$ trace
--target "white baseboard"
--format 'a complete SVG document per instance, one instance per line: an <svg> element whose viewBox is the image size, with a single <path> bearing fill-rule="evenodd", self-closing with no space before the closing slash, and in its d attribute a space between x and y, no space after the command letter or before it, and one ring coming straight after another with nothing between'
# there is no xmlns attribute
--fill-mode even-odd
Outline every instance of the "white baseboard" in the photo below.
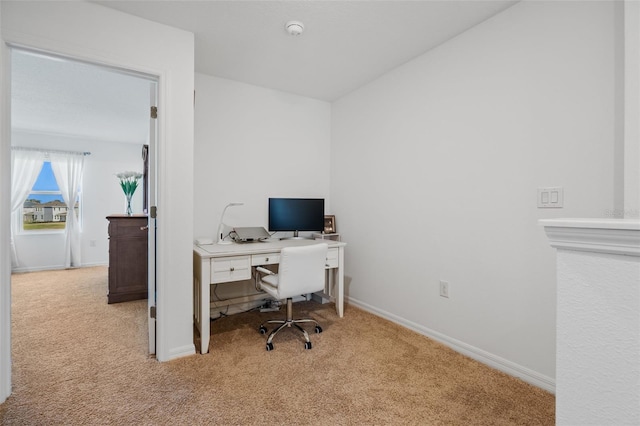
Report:
<svg viewBox="0 0 640 426"><path fill-rule="evenodd" d="M366 311L400 325L439 342L462 354L498 370L515 377L519 378L528 383L555 394L555 380L525 367L483 350L475 347L403 318L385 311L353 298L348 298L347 302Z"/></svg>
<svg viewBox="0 0 640 426"><path fill-rule="evenodd" d="M156 356L158 361L162 362L169 361L183 357L188 356L194 355L196 352L194 344L188 344L183 346L170 349L168 355L167 359L162 359L158 358L158 354L156 352Z"/></svg>
<svg viewBox="0 0 640 426"><path fill-rule="evenodd" d="M58 270L67 269L62 265L51 265L49 266L31 267L13 268L11 272L14 273L18 273L35 272L51 270ZM87 263L77 268L93 267L98 266L108 266L108 263Z"/></svg>
<svg viewBox="0 0 640 426"><path fill-rule="evenodd" d="M102 262L86 263L81 266L82 268L89 267L105 266L108 267L109 265L108 261L106 262Z"/></svg>
<svg viewBox="0 0 640 426"><path fill-rule="evenodd" d="M52 265L52 266L30 267L13 268L11 273L20 273L35 272L51 270L58 270L65 269L63 265Z"/></svg>

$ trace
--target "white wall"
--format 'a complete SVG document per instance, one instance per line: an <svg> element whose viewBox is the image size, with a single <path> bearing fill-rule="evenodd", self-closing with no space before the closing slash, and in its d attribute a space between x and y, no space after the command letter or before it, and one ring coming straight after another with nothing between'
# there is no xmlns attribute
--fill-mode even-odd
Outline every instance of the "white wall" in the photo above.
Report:
<svg viewBox="0 0 640 426"><path fill-rule="evenodd" d="M106 216L113 214L123 214L125 210L125 198L115 173L130 170L142 172L143 164L141 157L142 145L100 141L93 141L79 138L22 131L13 131L12 138L12 145L49 149L91 152L91 155L85 157L84 177L83 182L81 252L81 262L83 266L108 265L108 237ZM55 269L64 267L64 234L61 232L50 234L27 232L22 234L17 234L14 239L19 260L19 264L15 271ZM140 186L134 195L132 203L133 212L137 214L142 213L142 203L143 193L141 180Z"/></svg>
<svg viewBox="0 0 640 426"><path fill-rule="evenodd" d="M555 259L536 220L562 216L602 217L613 205L614 75L614 4L605 2L522 2L334 103L332 114L332 203L344 240L350 243L345 255L350 301L444 341L462 351L552 391L555 372ZM536 188L544 186L564 186L566 206L562 209L537 209ZM450 298L439 297L439 280L449 281Z"/></svg>
<svg viewBox="0 0 640 426"><path fill-rule="evenodd" d="M193 34L86 2L35 2L2 2L2 36L5 42L52 52L92 62L136 71L158 77L159 114L158 119L158 183L157 256L157 340L156 357L162 361L194 353L193 335L192 278L193 194L193 117L194 63L194 41ZM3 140L1 147L4 156L8 151L9 140ZM7 98L6 85L1 98ZM9 282L1 282L1 286L8 286ZM1 244L9 244L8 239Z"/></svg>
<svg viewBox="0 0 640 426"><path fill-rule="evenodd" d="M224 221L230 226L268 226L268 197L294 197L325 198L327 213L331 212L329 198L330 103L197 73L196 75L195 144L194 150L195 198L195 215L194 236L214 237L223 208L230 202L244 202L243 206L228 208Z"/></svg>
<svg viewBox="0 0 640 426"><path fill-rule="evenodd" d="M268 230L268 197L296 197L325 198L325 209L330 213L329 187L330 103L197 73L196 75L195 143L194 150L194 207L195 211L194 238L203 237L214 238L223 209L229 202L243 202L244 206L229 207L225 215L225 223L231 226L263 226ZM225 298L255 293L254 283L250 281L242 285L221 285L216 288L216 295ZM244 304L229 308L229 312L240 311L251 307ZM286 232L277 236L287 236Z"/></svg>

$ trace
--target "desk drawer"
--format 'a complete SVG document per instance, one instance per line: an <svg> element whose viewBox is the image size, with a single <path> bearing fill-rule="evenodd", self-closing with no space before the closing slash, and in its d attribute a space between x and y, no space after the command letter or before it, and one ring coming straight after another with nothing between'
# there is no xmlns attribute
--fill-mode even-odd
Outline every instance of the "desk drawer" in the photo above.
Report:
<svg viewBox="0 0 640 426"><path fill-rule="evenodd" d="M326 260L326 268L337 268L339 265L339 249L337 248L333 248L328 250Z"/></svg>
<svg viewBox="0 0 640 426"><path fill-rule="evenodd" d="M280 259L280 252L273 252L275 253L270 253L255 255L251 255L251 265L254 266L278 264Z"/></svg>
<svg viewBox="0 0 640 426"><path fill-rule="evenodd" d="M217 283L226 282L247 280L251 278L250 260L250 256L236 256L232 257L215 258L211 260L211 283Z"/></svg>

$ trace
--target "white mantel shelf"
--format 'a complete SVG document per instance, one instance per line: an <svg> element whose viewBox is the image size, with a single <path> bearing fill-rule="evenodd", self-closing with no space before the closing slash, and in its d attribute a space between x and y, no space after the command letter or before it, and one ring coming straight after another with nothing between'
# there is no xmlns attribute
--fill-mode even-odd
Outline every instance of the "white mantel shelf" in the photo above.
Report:
<svg viewBox="0 0 640 426"><path fill-rule="evenodd" d="M542 219L538 223L544 227L552 247L560 249L606 253L635 256L640 256L640 219L601 219L581 218L579 219Z"/></svg>

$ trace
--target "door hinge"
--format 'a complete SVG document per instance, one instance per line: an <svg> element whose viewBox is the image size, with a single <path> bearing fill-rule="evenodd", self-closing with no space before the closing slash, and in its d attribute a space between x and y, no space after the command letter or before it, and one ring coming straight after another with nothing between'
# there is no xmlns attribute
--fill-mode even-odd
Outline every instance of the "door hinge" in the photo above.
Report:
<svg viewBox="0 0 640 426"><path fill-rule="evenodd" d="M157 216L157 206L151 206L150 211L150 217L155 219Z"/></svg>
<svg viewBox="0 0 640 426"><path fill-rule="evenodd" d="M152 119L156 119L157 117L157 107L155 106L151 106L151 108L150 115Z"/></svg>
<svg viewBox="0 0 640 426"><path fill-rule="evenodd" d="M152 306L151 305L149 314L150 318L156 319L156 306Z"/></svg>

